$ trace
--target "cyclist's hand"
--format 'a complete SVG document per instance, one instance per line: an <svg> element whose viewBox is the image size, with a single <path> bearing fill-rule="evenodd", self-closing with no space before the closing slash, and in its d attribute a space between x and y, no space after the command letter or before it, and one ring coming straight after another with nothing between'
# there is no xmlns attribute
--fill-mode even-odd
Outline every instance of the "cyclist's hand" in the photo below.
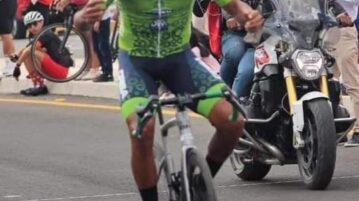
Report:
<svg viewBox="0 0 359 201"><path fill-rule="evenodd" d="M56 0L54 4L56 5L56 10L58 10L62 12L65 8L67 6L70 4L70 0Z"/></svg>
<svg viewBox="0 0 359 201"><path fill-rule="evenodd" d="M19 80L19 76L21 75L20 67L21 66L17 64L13 72L13 77L18 81Z"/></svg>
<svg viewBox="0 0 359 201"><path fill-rule="evenodd" d="M12 54L14 55L10 55L10 57L9 57L12 62L16 63L18 61L19 57L17 54Z"/></svg>
<svg viewBox="0 0 359 201"><path fill-rule="evenodd" d="M92 24L96 22L96 21L100 21L106 9L106 1L104 0L90 0L85 6L82 10L82 16L87 23L91 23Z"/></svg>

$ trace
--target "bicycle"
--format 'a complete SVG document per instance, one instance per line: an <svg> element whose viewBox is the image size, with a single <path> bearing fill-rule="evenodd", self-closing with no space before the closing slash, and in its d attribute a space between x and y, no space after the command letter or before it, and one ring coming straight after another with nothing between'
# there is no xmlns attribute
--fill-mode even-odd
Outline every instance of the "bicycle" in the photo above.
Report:
<svg viewBox="0 0 359 201"><path fill-rule="evenodd" d="M156 113L159 119L162 141L162 146L158 143L154 147L157 163L159 164L158 177L158 182L163 171L168 190L170 201L217 201L215 190L212 180L212 176L205 160L199 153L193 141L193 135L190 126L190 120L186 110L186 106L196 100L201 100L211 98L224 97L233 105L233 113L230 118L234 122L238 117L239 113L245 114L240 106L231 90L225 87L220 93L215 93L207 94L203 93L188 95L178 95L177 97L160 100L157 96L150 96L148 104L142 107L137 110L137 117L138 125L136 130L131 134L140 139L142 130L147 121L153 117ZM181 171L176 171L172 156L168 151L167 144L168 130L173 127L178 127L179 129L181 144ZM177 108L176 117L172 118L165 122L161 108L167 105L173 105Z"/></svg>
<svg viewBox="0 0 359 201"><path fill-rule="evenodd" d="M50 81L59 83L63 82L67 82L73 80L79 76L86 68L88 64L89 60L89 48L88 43L84 35L73 26L74 22L74 16L75 12L79 9L76 5L70 4L65 8L63 12L65 19L64 23L57 23L50 25L46 26L34 39L32 43L31 52L31 56L34 68L42 77ZM50 32L56 34L61 41L61 43L58 49L60 54L67 50L74 62L69 68L68 75L64 78L57 78L44 71L39 63L37 62L35 53L37 49L36 45L39 41L39 39ZM50 8L51 12L58 12L55 7L57 5L53 4ZM77 58L83 58L83 62Z"/></svg>

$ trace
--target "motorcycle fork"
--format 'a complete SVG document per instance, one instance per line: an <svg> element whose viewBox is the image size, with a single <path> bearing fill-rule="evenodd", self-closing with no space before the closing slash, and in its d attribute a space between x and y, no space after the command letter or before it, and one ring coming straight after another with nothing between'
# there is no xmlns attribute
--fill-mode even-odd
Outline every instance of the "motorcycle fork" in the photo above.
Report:
<svg viewBox="0 0 359 201"><path fill-rule="evenodd" d="M297 94L293 76L289 76L285 78L287 91L288 95L289 104L290 108L290 113L292 116L293 112L293 108L294 104L297 100Z"/></svg>
<svg viewBox="0 0 359 201"><path fill-rule="evenodd" d="M290 107L290 114L293 114L293 106L294 104L297 100L297 94L293 76L289 76L285 78L286 84L286 86L288 94L289 103ZM326 75L322 75L320 78L320 90L325 96L329 97L329 93L328 80Z"/></svg>
<svg viewBox="0 0 359 201"><path fill-rule="evenodd" d="M323 94L328 97L329 97L329 91L328 80L326 75L322 75L320 79L320 89Z"/></svg>

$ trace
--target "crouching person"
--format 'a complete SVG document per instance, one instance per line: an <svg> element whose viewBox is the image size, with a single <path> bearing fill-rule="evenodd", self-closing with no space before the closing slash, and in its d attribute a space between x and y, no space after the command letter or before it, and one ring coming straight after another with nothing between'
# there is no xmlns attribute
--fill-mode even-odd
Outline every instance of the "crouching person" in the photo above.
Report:
<svg viewBox="0 0 359 201"><path fill-rule="evenodd" d="M60 52L59 48L61 41L56 34L51 31L47 31L46 33L42 34L35 44L31 42L16 55L13 56L13 61L16 62L16 67L14 71L13 75L17 81L21 73L20 72L20 67L23 62L29 74L27 77L31 79L34 87L20 91L21 94L28 96L33 96L44 95L48 93L48 89L44 83L44 80L37 72L34 67L35 62L37 66L35 67L40 67L42 72L51 77L58 79L63 79L67 77L69 69L69 66L72 66L73 62L69 51L65 48L65 51ZM44 18L39 12L35 11L31 11L25 15L24 19L24 23L27 28L31 34L35 37L41 32L44 26ZM35 45L36 49L35 53L36 61L34 62L32 60L31 53L31 49L33 45Z"/></svg>

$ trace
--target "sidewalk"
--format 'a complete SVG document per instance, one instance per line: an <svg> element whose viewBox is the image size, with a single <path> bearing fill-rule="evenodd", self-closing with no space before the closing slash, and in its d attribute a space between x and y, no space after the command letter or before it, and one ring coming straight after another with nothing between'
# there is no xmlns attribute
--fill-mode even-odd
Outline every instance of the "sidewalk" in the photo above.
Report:
<svg viewBox="0 0 359 201"><path fill-rule="evenodd" d="M118 69L118 64L116 61L113 65L114 71L114 75L115 81L112 82L96 83L90 80L88 81L73 81L65 83L59 83L45 82L51 94L64 95L74 95L90 97L98 97L105 98L118 99L119 95L118 78L118 74L116 69ZM21 75L19 81L17 81L12 77L2 77L0 80L0 94L19 94L20 90L28 88L32 86L31 81L25 77L27 73L26 69L22 65L21 70L22 74ZM0 71L2 74L2 69L5 64L4 59L0 59Z"/></svg>

